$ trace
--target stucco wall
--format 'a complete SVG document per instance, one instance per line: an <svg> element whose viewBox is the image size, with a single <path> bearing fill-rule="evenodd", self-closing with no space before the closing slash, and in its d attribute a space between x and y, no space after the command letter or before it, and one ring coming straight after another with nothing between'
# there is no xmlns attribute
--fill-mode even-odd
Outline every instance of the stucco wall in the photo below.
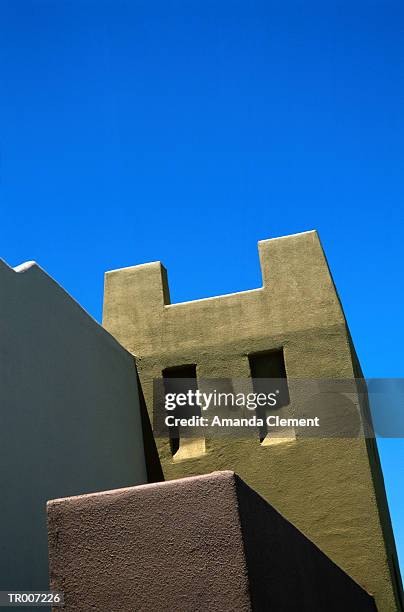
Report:
<svg viewBox="0 0 404 612"><path fill-rule="evenodd" d="M52 501L48 505L49 548L52 588L65 593L65 612L164 612L168 610L187 612L347 612L376 612L372 598L323 554L314 545L232 472L219 472L208 475Z"/></svg>
<svg viewBox="0 0 404 612"><path fill-rule="evenodd" d="M317 233L315 231L259 242L263 287L250 291L171 305L165 269L159 261L106 273L103 324L126 348L136 355L140 378L150 413L153 409L153 379L161 377L163 368L195 363L198 379L221 377L246 378L250 376L248 355L255 352L283 348L287 375L291 379L355 378L350 338L344 315ZM233 470L312 540L334 561L375 597L379 610L393 612L399 608L393 566L396 556L376 448L363 439L293 439L283 444L262 446L257 435L256 439L238 440L206 439L199 456L180 461L172 457L168 437L157 441L166 479L170 479L228 469ZM291 395L291 410L295 407L296 398ZM355 405L360 417L359 398Z"/></svg>
<svg viewBox="0 0 404 612"><path fill-rule="evenodd" d="M0 530L0 590L48 589L46 514L46 501L52 498L147 482L136 372L133 357L74 301L71 297L34 263L25 264L13 270L0 260Z"/></svg>

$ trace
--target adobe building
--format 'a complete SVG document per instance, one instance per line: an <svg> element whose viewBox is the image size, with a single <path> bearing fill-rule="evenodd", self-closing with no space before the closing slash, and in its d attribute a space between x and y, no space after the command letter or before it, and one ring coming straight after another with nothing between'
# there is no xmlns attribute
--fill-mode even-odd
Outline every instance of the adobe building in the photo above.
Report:
<svg viewBox="0 0 404 612"><path fill-rule="evenodd" d="M46 502L52 498L152 482L162 477L147 415L142 405L134 359L114 338L93 319L49 276L34 261L12 269L0 259L0 489L1 493L0 516L0 591L49 590L46 514Z"/></svg>
<svg viewBox="0 0 404 612"><path fill-rule="evenodd" d="M362 375L341 305L317 233L311 232L259 242L263 287L249 291L183 303L171 304L166 272L163 266L158 262L107 272L105 279L103 326L135 357L150 416L153 417L153 380L185 377L197 384L207 379L284 378L285 382L294 380L359 379ZM362 393L349 398L350 410L355 412L362 435L351 437L307 438L292 430L280 431L275 439L258 430L255 437L232 439L220 437L186 439L179 431L175 441L167 435L156 440L165 478L169 480L224 470L234 471L312 541L333 561L375 598L377 609L383 612L402 610L402 589L380 464L374 439L364 435L370 417ZM298 411L300 399L290 384L287 404Z"/></svg>

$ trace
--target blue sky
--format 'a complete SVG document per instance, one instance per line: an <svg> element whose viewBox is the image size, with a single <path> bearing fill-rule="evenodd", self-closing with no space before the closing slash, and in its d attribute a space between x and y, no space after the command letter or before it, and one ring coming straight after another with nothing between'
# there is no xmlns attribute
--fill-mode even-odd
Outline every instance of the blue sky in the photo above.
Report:
<svg viewBox="0 0 404 612"><path fill-rule="evenodd" d="M104 271L159 259L167 266L173 302L259 287L261 282L256 241L315 228L320 232L366 377L403 377L403 286L404 134L404 4L398 0L321 2L245 2L214 0L157 2L2 0L0 8L0 120L0 255L12 266L34 258L94 316L100 320ZM402 567L404 562L404 441L384 439L379 444Z"/></svg>

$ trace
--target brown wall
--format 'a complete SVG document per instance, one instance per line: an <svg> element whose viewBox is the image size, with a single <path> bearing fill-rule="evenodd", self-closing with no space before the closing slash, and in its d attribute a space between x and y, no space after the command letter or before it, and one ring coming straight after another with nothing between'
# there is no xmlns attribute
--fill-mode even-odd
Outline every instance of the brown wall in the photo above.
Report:
<svg viewBox="0 0 404 612"><path fill-rule="evenodd" d="M339 612L344 611L371 612L375 610L373 599L257 494L248 487L232 472L221 472L209 475L53 501L48 504L48 516L51 589L64 592L66 612L110 611L129 612L164 612L168 610L187 612L296 612Z"/></svg>

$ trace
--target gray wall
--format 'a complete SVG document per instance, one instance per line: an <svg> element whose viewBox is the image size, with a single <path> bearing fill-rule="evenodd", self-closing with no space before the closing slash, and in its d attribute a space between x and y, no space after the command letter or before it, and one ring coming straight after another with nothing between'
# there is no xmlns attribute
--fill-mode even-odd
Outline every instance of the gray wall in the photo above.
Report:
<svg viewBox="0 0 404 612"><path fill-rule="evenodd" d="M147 479L136 373L133 357L123 348L34 262L11 269L0 259L0 590L48 589L47 535L45 506L48 499L144 483Z"/></svg>

